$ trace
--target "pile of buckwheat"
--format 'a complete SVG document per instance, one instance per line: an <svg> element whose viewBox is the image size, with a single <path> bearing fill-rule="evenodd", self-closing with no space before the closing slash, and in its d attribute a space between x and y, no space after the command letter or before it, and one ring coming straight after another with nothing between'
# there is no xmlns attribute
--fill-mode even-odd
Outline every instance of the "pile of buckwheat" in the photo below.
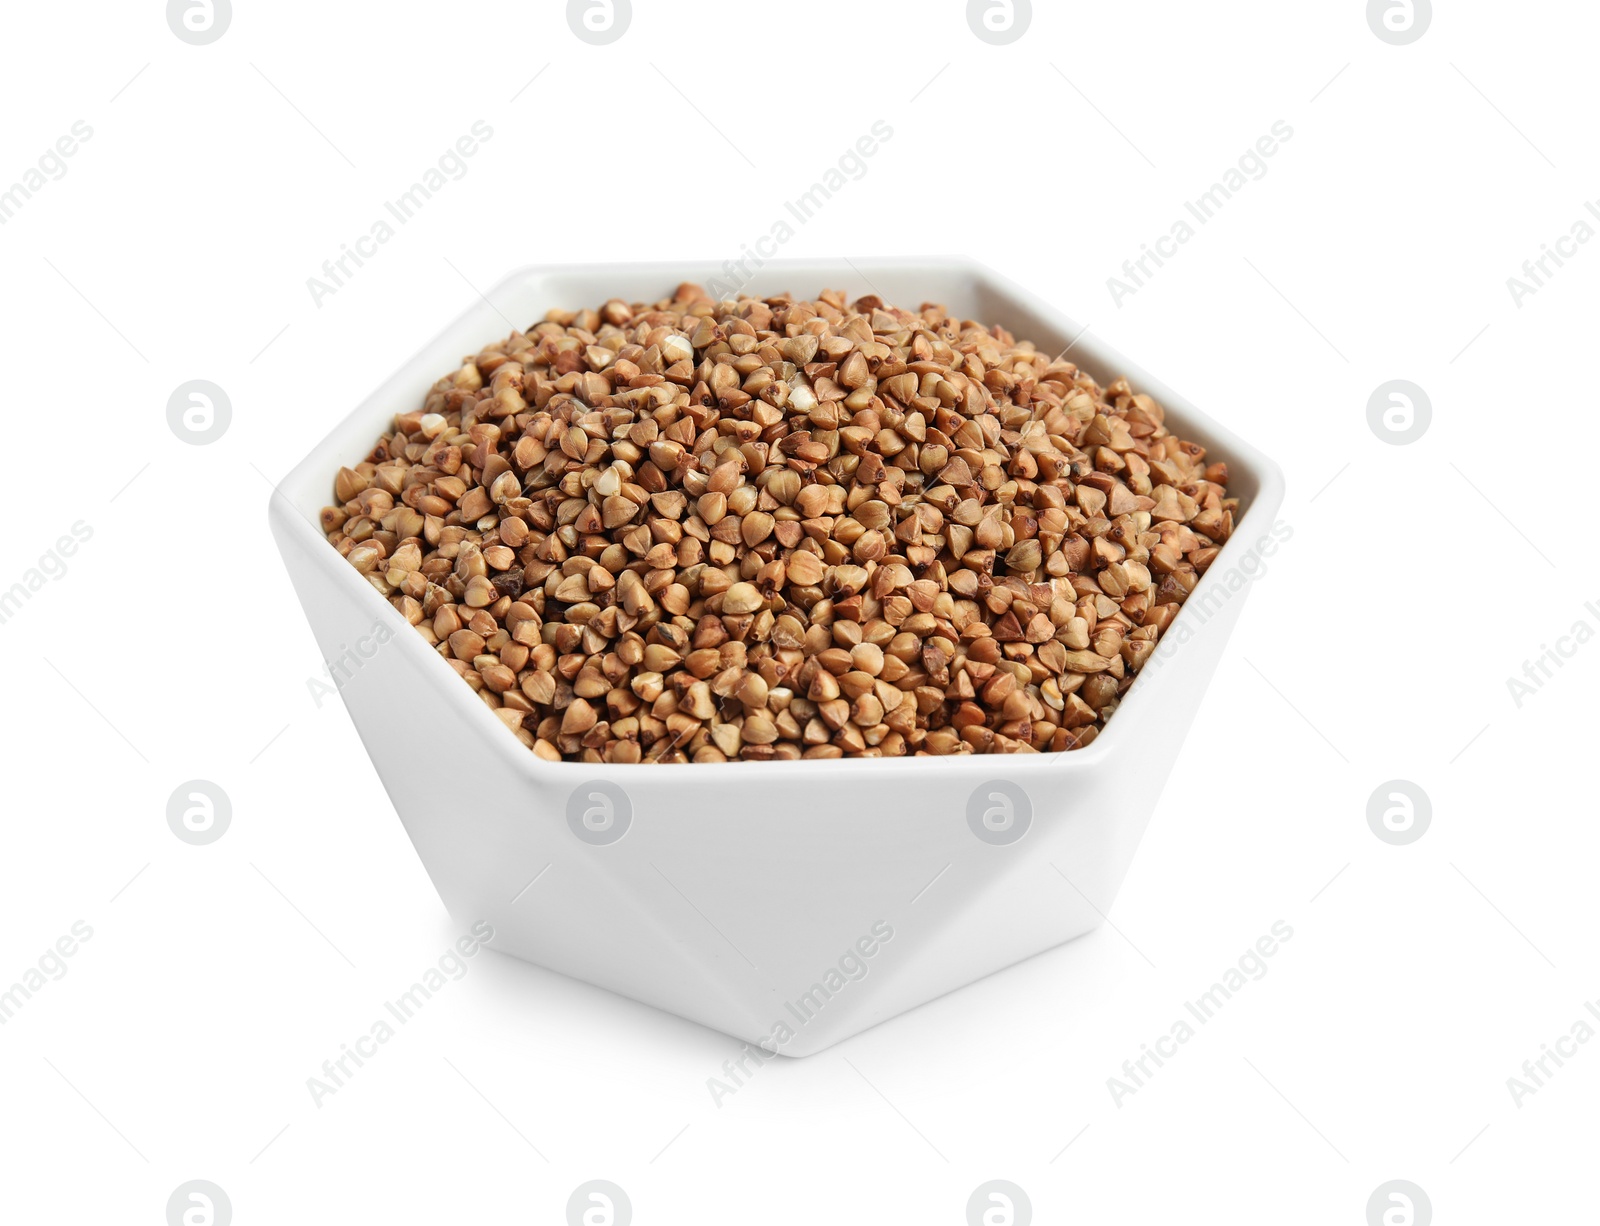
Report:
<svg viewBox="0 0 1600 1226"><path fill-rule="evenodd" d="M340 470L321 523L329 539L527 746L543 759L633 763L1063 751L1091 742L1230 533L1238 501L1226 495L1227 467L1164 429L1162 407L1121 380L1104 389L1070 362L929 304L916 313L840 293L716 302L686 283L667 301L548 313L542 322L486 348L433 386L420 409L399 415L362 464Z"/></svg>

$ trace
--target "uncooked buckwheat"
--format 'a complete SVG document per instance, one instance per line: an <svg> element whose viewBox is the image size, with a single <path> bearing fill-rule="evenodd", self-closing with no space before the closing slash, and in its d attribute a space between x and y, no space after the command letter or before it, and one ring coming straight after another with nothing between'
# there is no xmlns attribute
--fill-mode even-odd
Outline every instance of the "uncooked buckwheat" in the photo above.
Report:
<svg viewBox="0 0 1600 1226"><path fill-rule="evenodd" d="M669 301L558 312L463 361L355 467L340 469L321 521L329 539L532 751L545 759L632 763L1064 751L1090 743L1231 531L1238 500L1226 496L1227 467L1164 429L1162 407L1121 380L1103 389L1073 364L930 304L915 313L838 293L717 303L687 283Z"/></svg>

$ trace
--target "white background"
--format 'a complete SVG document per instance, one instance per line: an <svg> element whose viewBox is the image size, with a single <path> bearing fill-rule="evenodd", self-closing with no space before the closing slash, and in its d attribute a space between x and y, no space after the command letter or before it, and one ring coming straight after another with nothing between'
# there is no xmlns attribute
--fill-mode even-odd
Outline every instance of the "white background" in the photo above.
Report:
<svg viewBox="0 0 1600 1226"><path fill-rule="evenodd" d="M1591 5L1448 3L1414 45L1388 46L1369 31L1362 2L1039 4L1022 39L996 48L971 34L960 3L640 1L620 42L582 44L557 3L238 4L224 38L190 47L141 3L8 6L0 185L12 183L80 119L94 135L0 230L8 437L0 588L18 581L80 519L94 536L1 630L7 791L0 882L0 986L14 981L80 919L95 935L0 1031L0 1149L8 1220L160 1223L171 1190L197 1177L225 1188L237 1222L560 1222L573 1187L603 1177L628 1190L637 1222L960 1222L976 1185L1002 1177L1027 1189L1038 1222L1364 1223L1370 1192L1397 1177L1424 1187L1440 1224L1591 1220L1600 1042L1591 1043L1518 1107L1505 1083L1598 999L1593 687L1600 648L1590 643L1519 709L1505 682L1597 603L1592 359L1600 244L1590 244L1519 308L1505 283L1600 198L1591 67L1600 18ZM321 662L265 527L268 489L343 413L502 273L527 262L734 257L879 118L895 135L784 255L967 253L1021 280L1282 463L1294 536L1259 582L1107 927L806 1060L772 1063L719 1108L707 1091L733 1040L507 958L484 954L337 1095L315 1107L305 1084L456 938L339 703L310 696ZM306 281L480 118L495 130L469 168L320 308ZM1134 1096L1115 1104L1106 1082L1280 918L1295 935L1249 987ZM1120 308L1105 283L1280 119L1295 131L1261 177ZM227 790L234 823L215 845L189 847L167 830L167 796L194 777ZM227 389L234 421L217 443L188 446L166 424L168 394L199 377ZM1434 420L1418 443L1393 447L1368 429L1367 397L1395 377L1427 389ZM1434 822L1418 843L1393 848L1367 828L1367 798L1394 777L1427 791Z"/></svg>

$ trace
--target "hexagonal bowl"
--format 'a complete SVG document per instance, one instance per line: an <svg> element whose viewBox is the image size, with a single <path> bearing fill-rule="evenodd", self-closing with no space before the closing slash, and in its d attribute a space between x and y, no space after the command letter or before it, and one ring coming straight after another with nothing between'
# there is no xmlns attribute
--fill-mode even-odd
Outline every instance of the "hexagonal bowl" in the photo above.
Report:
<svg viewBox="0 0 1600 1226"><path fill-rule="evenodd" d="M438 376L507 331L506 320L537 321L548 308L661 299L682 279L711 284L718 272L686 263L531 267L512 273L359 405L284 479L270 504L270 523L316 639L387 793L445 905L460 922L492 924L494 948L735 1036L772 1053L806 1055L1096 927L1112 905L1242 605L1252 557L1268 540L1284 490L1280 470L1266 457L1013 282L965 258L767 262L743 288L757 294L845 287L905 306L941 301L957 316L1000 324L1051 353L1072 343L1075 360L1103 383L1122 374L1165 406L1172 427L1230 465L1230 488L1244 499L1235 531L1096 741L1063 754L682 765L595 766L537 760L325 539L317 524L338 467L364 457L396 412L413 410Z"/></svg>

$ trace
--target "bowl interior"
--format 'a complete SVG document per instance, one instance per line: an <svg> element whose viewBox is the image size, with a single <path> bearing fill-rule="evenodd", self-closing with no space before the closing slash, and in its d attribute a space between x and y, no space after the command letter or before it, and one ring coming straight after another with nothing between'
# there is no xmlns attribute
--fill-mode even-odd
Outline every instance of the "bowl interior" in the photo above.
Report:
<svg viewBox="0 0 1600 1226"><path fill-rule="evenodd" d="M1173 626L1195 620L1189 610L1208 585L1219 584L1230 558L1249 547L1243 541L1265 533L1282 497L1282 478L1275 465L1253 447L1194 408L1186 400L1021 287L970 260L954 257L894 260L770 261L740 286L743 293L813 295L826 288L843 288L852 298L868 293L911 310L926 302L943 303L955 316L1003 326L1051 354L1070 348L1072 360L1104 384L1122 376L1164 405L1170 427L1230 464L1230 487L1243 499L1243 512L1229 543ZM293 514L278 518L303 549L324 549L319 511L332 500L332 480L339 467L362 460L396 413L417 409L432 383L489 342L538 321L548 309L597 306L612 296L639 302L668 297L679 282L691 279L709 287L720 274L717 268L685 263L523 268L512 273L459 316L341 421L277 487ZM1050 763L1086 768L1136 732L1137 711L1153 700L1158 683L1148 668L1130 690L1117 714L1092 745L1069 754L1024 755L1007 770L1030 774ZM391 615L386 602L348 567L338 566L333 580L381 616ZM541 763L508 736L502 738L523 771L576 769L576 764ZM930 769L930 759L831 764L889 770ZM956 770L965 759L931 759L932 770ZM431 656L419 639L407 643L406 654ZM785 764L765 763L758 768L775 781Z"/></svg>

